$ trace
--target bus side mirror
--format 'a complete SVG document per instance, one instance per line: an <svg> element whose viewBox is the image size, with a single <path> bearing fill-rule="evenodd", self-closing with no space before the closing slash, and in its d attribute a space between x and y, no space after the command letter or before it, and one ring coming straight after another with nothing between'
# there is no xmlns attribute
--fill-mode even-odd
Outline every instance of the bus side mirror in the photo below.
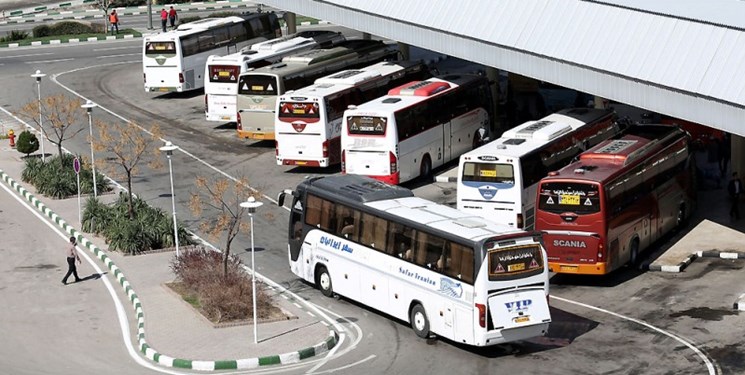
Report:
<svg viewBox="0 0 745 375"><path fill-rule="evenodd" d="M293 192L290 190L285 190L281 192L280 192L277 197L277 204L279 207L283 207L284 205L285 196L288 194L290 194Z"/></svg>

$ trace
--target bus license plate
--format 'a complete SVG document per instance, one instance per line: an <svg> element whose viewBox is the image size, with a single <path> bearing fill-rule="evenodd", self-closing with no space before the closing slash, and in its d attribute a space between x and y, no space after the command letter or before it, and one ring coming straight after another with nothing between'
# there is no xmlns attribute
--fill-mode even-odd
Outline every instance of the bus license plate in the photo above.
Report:
<svg viewBox="0 0 745 375"><path fill-rule="evenodd" d="M578 195L559 195L560 199L559 204L566 205L579 205L580 203L580 196Z"/></svg>
<svg viewBox="0 0 745 375"><path fill-rule="evenodd" d="M576 266L565 265L561 265L560 267L560 271L565 272L571 272L575 273L578 271L578 267Z"/></svg>
<svg viewBox="0 0 745 375"><path fill-rule="evenodd" d="M305 161L296 161L295 164L298 165L303 166L301 165L305 165L308 163Z"/></svg>
<svg viewBox="0 0 745 375"><path fill-rule="evenodd" d="M525 264L523 263L515 263L517 264L512 264L508 265L508 272L512 272L525 270Z"/></svg>
<svg viewBox="0 0 745 375"><path fill-rule="evenodd" d="M253 136L254 139L263 139L265 138L263 133L254 133Z"/></svg>
<svg viewBox="0 0 745 375"><path fill-rule="evenodd" d="M305 113L304 109L293 109L293 114L305 114Z"/></svg>
<svg viewBox="0 0 745 375"><path fill-rule="evenodd" d="M480 170L479 173L481 177L496 177L496 170Z"/></svg>
<svg viewBox="0 0 745 375"><path fill-rule="evenodd" d="M221 77L229 77L230 73L226 71L220 71L219 73L218 71L218 76Z"/></svg>
<svg viewBox="0 0 745 375"><path fill-rule="evenodd" d="M158 91L163 92L168 92L169 90L168 88L162 87L158 89L160 90Z"/></svg>
<svg viewBox="0 0 745 375"><path fill-rule="evenodd" d="M529 316L520 316L513 318L513 319L515 323L523 323L531 321Z"/></svg>
<svg viewBox="0 0 745 375"><path fill-rule="evenodd" d="M221 119L224 120L230 120L230 116L221 116Z"/></svg>

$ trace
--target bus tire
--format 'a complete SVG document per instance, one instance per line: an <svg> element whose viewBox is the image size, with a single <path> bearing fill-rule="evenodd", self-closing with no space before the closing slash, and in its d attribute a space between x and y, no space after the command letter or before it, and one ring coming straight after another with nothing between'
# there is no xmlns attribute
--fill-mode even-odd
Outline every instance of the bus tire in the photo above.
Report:
<svg viewBox="0 0 745 375"><path fill-rule="evenodd" d="M633 267L634 267L638 266L640 261L639 256L639 239L637 238L633 238L630 244L630 256L629 265Z"/></svg>
<svg viewBox="0 0 745 375"><path fill-rule="evenodd" d="M316 285L323 295L327 297L332 297L334 293L333 294L333 290L331 278L329 272L325 266L320 266L316 275Z"/></svg>
<svg viewBox="0 0 745 375"><path fill-rule="evenodd" d="M422 160L420 168L420 179L425 182L430 182L431 180L432 168L432 163L429 154L425 154L422 159Z"/></svg>
<svg viewBox="0 0 745 375"><path fill-rule="evenodd" d="M417 303L412 307L410 314L410 323L412 328L417 336L421 338L428 338L430 333L429 328L429 322L425 310L421 304Z"/></svg>

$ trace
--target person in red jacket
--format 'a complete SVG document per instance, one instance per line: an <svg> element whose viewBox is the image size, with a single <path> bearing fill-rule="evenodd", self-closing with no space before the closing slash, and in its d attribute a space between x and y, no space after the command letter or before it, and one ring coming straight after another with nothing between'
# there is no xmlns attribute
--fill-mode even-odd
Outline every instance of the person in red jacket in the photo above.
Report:
<svg viewBox="0 0 745 375"><path fill-rule="evenodd" d="M165 32L167 31L168 13L165 9L166 8L162 8L161 13L161 17L162 31Z"/></svg>
<svg viewBox="0 0 745 375"><path fill-rule="evenodd" d="M177 13L173 6L171 6L169 12L169 16L170 24L172 29L176 29L176 24L175 26L177 19Z"/></svg>

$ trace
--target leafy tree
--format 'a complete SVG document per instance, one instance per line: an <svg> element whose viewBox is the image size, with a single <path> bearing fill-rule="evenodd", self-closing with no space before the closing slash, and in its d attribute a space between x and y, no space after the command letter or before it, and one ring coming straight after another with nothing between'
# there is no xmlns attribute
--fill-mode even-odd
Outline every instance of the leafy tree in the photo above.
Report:
<svg viewBox="0 0 745 375"><path fill-rule="evenodd" d="M160 128L156 125L152 125L150 129L146 131L136 123L126 122L107 123L102 121L97 121L96 126L99 133L98 139L93 140L94 150L111 154L111 158L96 159L97 166L100 162L108 174L117 178L125 178L127 182L127 191L129 199L129 216L131 220L135 218L133 202L132 181L133 176L139 173L139 166L149 158L148 167L158 169L162 167L159 148L154 144L162 142Z"/></svg>
<svg viewBox="0 0 745 375"><path fill-rule="evenodd" d="M27 130L21 132L16 143L16 149L21 153L26 154L27 158L31 153L35 152L39 149L39 145L38 138L31 132Z"/></svg>
<svg viewBox="0 0 745 375"><path fill-rule="evenodd" d="M51 143L57 146L58 154L61 161L63 153L63 141L71 139L86 128L79 125L85 113L80 107L81 103L80 99L76 97L70 97L62 94L42 98L40 109L37 101L32 101L25 104L20 111L20 115L34 122L38 128L39 126L41 108L42 131L44 137L48 139Z"/></svg>
<svg viewBox="0 0 745 375"><path fill-rule="evenodd" d="M250 188L245 177L233 181L226 178L218 178L213 181L199 175L196 179L196 187L200 190L191 193L189 206L194 216L201 219L199 226L200 230L207 234L212 239L219 239L225 232L225 245L223 253L223 274L226 278L228 274L228 265L230 257L231 244L238 234L248 232L250 227L244 220L247 210L239 205L252 196L259 198L259 193ZM202 216L202 212L206 207L217 211L217 216Z"/></svg>

